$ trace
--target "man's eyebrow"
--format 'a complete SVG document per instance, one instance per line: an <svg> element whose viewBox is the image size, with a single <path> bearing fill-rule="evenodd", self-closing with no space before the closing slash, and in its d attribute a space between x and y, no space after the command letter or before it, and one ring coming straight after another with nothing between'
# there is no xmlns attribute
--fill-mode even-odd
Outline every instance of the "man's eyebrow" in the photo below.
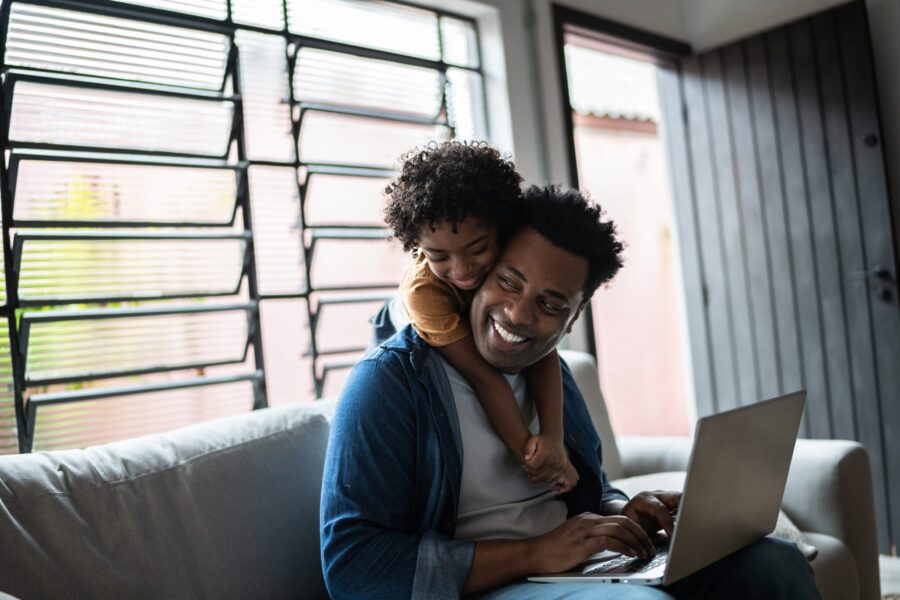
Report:
<svg viewBox="0 0 900 600"><path fill-rule="evenodd" d="M560 300L564 303L568 304L570 299L560 292L550 289L545 289L544 292L546 295L554 297Z"/></svg>
<svg viewBox="0 0 900 600"><path fill-rule="evenodd" d="M553 289L545 288L542 292L557 299L568 306L570 301L568 296ZM504 268L517 278L527 283L528 279L523 272L511 265L504 265Z"/></svg>
<svg viewBox="0 0 900 600"><path fill-rule="evenodd" d="M514 267L510 265L506 265L506 268L516 277L524 282L527 282L527 279L523 273Z"/></svg>
<svg viewBox="0 0 900 600"><path fill-rule="evenodd" d="M551 289L544 289L543 293L558 299L567 305L571 301L564 293ZM523 273L516 268L510 265L505 265L505 268L517 278L527 283L527 279Z"/></svg>
<svg viewBox="0 0 900 600"><path fill-rule="evenodd" d="M465 248L467 249L480 243L485 241L489 234L485 234L481 236L466 244ZM447 251L443 249L428 247L424 247L423 250L434 253L446 253Z"/></svg>

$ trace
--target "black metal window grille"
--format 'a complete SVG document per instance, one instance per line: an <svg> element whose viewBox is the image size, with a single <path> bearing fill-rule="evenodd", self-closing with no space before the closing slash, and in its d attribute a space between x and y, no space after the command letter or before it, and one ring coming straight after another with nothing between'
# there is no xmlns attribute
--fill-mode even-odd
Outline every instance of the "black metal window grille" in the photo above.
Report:
<svg viewBox="0 0 900 600"><path fill-rule="evenodd" d="M457 136L482 139L486 133L483 85L475 23L456 15L400 3L369 0L13 0L0 7L2 78L0 128L6 159L1 163L3 266L0 353L0 453L86 445L270 404L273 397L289 400L333 394L366 343L366 316L393 293L406 258L386 245L380 213L380 192L400 152L429 139Z"/></svg>

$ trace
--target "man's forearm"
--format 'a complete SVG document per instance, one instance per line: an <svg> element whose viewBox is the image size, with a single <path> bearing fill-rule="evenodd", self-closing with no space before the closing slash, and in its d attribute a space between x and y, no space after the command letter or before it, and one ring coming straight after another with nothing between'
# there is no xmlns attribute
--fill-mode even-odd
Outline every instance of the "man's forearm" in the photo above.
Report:
<svg viewBox="0 0 900 600"><path fill-rule="evenodd" d="M464 593L469 594L499 586L525 576L534 574L538 569L534 563L535 553L532 549L534 540L485 540L476 542L472 564L469 576L465 584Z"/></svg>

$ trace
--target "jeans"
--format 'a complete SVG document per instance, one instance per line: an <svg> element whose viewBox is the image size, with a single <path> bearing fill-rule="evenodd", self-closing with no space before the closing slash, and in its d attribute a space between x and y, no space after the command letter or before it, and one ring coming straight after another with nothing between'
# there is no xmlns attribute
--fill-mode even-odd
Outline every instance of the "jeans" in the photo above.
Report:
<svg viewBox="0 0 900 600"><path fill-rule="evenodd" d="M822 600L815 583L813 571L805 558L795 545L776 538L764 538L668 586L654 587L629 584L561 583L544 583L520 582L477 595L478 600L545 600L549 599L586 600L642 600L701 599Z"/></svg>

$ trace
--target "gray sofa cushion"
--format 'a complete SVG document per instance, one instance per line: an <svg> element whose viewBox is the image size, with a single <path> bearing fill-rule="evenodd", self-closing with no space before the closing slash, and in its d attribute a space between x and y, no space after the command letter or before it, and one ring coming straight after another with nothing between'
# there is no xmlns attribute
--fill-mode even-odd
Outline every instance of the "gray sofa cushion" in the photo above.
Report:
<svg viewBox="0 0 900 600"><path fill-rule="evenodd" d="M1 590L22 598L113 598L136 597L171 598L326 598L319 560L318 507L328 428L325 418L306 407L270 409L161 434L87 449L0 458L0 585Z"/></svg>

